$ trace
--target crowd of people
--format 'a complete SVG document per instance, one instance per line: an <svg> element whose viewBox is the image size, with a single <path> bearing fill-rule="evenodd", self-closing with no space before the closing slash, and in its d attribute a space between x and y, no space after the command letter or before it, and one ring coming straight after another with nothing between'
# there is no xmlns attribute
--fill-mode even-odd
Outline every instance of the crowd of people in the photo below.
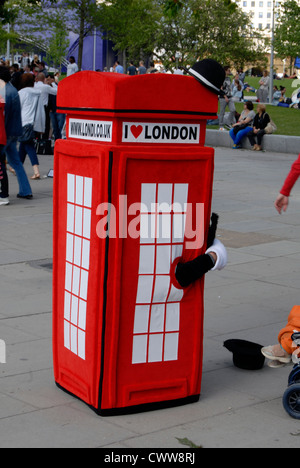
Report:
<svg viewBox="0 0 300 468"><path fill-rule="evenodd" d="M45 63L35 55L31 61L27 53L23 53L20 62L10 66L2 60L0 64L0 103L4 102L4 109L0 108L0 206L9 205L9 183L7 170L11 171L17 178L19 187L18 198L31 200L33 196L30 181L40 179L39 161L38 154L42 152L41 148L46 148L46 154L51 154L52 149L50 137L52 133L55 140L62 138L62 132L65 121L65 116L56 112L56 99L59 78L58 74L50 74L46 69ZM29 179L24 169L24 164L27 154L30 160L33 170L33 174Z"/></svg>
<svg viewBox="0 0 300 468"><path fill-rule="evenodd" d="M246 136L250 143L252 150L261 152L263 136L276 131L276 126L269 115L266 110L266 105L269 101L269 92L270 80L268 72L264 71L259 83L259 89L255 89L245 82L245 74L242 69L238 70L232 81L230 66L224 66L225 78L222 88L222 95L220 95L219 118L219 129L223 131L227 129L233 142L233 149L238 149L242 148L242 141ZM274 106L290 107L294 105L300 106L300 88L294 92L292 98L286 97L286 87L275 85L273 89L273 99L271 103ZM236 111L235 102L244 102L244 108L241 114ZM245 91L253 92L256 95L254 99L248 96L244 96ZM253 102L257 102L257 109L255 114ZM215 121L210 121L211 124L215 124ZM228 113L224 113L228 107Z"/></svg>

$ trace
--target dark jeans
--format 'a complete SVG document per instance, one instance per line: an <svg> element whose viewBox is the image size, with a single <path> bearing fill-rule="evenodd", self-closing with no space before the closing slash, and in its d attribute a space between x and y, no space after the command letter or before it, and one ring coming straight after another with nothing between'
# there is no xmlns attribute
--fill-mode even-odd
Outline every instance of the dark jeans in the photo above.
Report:
<svg viewBox="0 0 300 468"><path fill-rule="evenodd" d="M33 140L32 140L24 142L20 142L19 151L20 159L23 164L26 158L27 153L29 157L31 162L32 166L37 165L39 165L39 162Z"/></svg>
<svg viewBox="0 0 300 468"><path fill-rule="evenodd" d="M61 114L54 112L50 112L50 117L52 125L54 137L55 137L55 140L63 138L62 137L62 132L64 125L66 117L65 114Z"/></svg>
<svg viewBox="0 0 300 468"><path fill-rule="evenodd" d="M1 187L0 198L8 198L9 196L9 186L7 173L6 168L6 156L4 152L3 151L4 146L0 144L0 179Z"/></svg>
<svg viewBox="0 0 300 468"><path fill-rule="evenodd" d="M263 137L265 134L265 130L263 129L261 130L259 130L257 134L254 134L252 130L247 136L252 147L253 146L256 144L260 146L261 146L262 141ZM257 138L257 143L255 139L255 138Z"/></svg>

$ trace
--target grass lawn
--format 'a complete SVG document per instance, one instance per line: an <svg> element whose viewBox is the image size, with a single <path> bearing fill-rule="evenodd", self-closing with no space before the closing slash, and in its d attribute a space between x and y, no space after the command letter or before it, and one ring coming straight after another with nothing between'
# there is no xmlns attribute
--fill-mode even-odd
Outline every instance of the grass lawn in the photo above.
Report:
<svg viewBox="0 0 300 468"><path fill-rule="evenodd" d="M296 109L267 105L267 111L274 122L277 126L276 134L285 135L300 136L300 109ZM291 97L292 93L296 88L291 87L294 80L286 79L281 80L274 80L274 85L286 87L286 97ZM252 86L257 89L258 87L259 78L246 77L244 82L247 82ZM243 107L243 103L236 103L236 109L240 114ZM210 126L207 128L218 128L218 126ZM254 93L244 93L249 95L254 96ZM256 104L254 104L254 110L256 110ZM300 88L300 84L296 87ZM225 110L228 111L228 108Z"/></svg>

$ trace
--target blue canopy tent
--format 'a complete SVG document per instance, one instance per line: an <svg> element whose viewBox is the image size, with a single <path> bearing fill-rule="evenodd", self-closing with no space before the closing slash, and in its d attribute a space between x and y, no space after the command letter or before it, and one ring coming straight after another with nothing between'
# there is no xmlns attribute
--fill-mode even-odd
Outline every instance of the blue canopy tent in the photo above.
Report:
<svg viewBox="0 0 300 468"><path fill-rule="evenodd" d="M300 69L300 57L297 57L295 61L295 68Z"/></svg>

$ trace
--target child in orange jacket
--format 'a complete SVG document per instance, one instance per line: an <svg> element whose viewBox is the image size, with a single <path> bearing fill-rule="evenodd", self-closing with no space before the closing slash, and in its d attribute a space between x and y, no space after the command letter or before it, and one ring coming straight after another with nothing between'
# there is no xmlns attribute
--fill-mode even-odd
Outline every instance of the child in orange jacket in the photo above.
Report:
<svg viewBox="0 0 300 468"><path fill-rule="evenodd" d="M293 333L300 332L300 306L294 306L288 318L288 322L285 328L280 331L278 338L279 344L262 348L262 354L270 360L269 367L281 367L286 364L290 364L293 358L293 354L298 356L297 349L297 345L293 342L292 337Z"/></svg>

